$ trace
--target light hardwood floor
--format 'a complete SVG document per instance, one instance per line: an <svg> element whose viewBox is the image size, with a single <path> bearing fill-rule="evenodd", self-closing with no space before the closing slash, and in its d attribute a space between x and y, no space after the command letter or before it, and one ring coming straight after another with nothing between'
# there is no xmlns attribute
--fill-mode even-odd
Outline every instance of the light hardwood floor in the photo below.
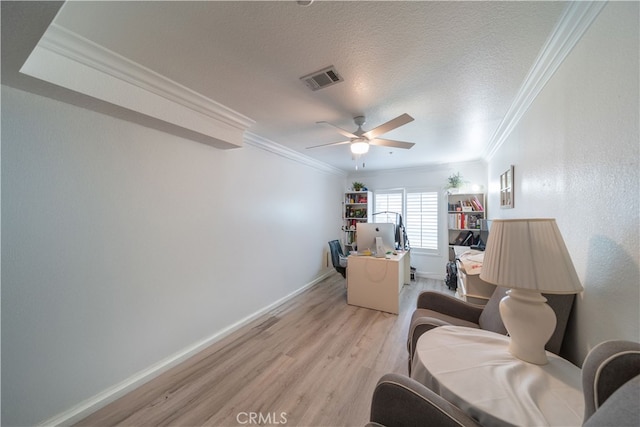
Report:
<svg viewBox="0 0 640 427"><path fill-rule="evenodd" d="M419 279L404 287L401 293L399 315L347 305L345 283L341 275L335 274L191 358L86 418L77 424L83 426L230 426L249 425L249 413L259 413L253 424L299 426L362 426L368 422L371 395L378 379L387 372L407 373L406 335L417 296L422 290L435 290L451 294L441 280Z"/></svg>

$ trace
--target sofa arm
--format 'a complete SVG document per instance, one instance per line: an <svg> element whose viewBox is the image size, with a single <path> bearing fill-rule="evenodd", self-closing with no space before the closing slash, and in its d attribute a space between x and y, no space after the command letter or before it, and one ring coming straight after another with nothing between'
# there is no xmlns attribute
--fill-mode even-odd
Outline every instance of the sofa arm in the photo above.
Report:
<svg viewBox="0 0 640 427"><path fill-rule="evenodd" d="M477 324L484 308L483 305L469 303L448 295L437 292L427 291L422 293L418 296L417 303L417 308L429 309L450 316L472 322Z"/></svg>
<svg viewBox="0 0 640 427"><path fill-rule="evenodd" d="M584 421L586 422L611 395L619 388L633 378L640 375L640 343L621 340L613 340L598 344L589 352L582 366L582 381L585 400L585 408Z"/></svg>
<svg viewBox="0 0 640 427"><path fill-rule="evenodd" d="M401 427L430 425L439 426L480 426L477 422L462 411L423 385L408 377L397 374L386 374L378 382L373 394L371 406L370 425L391 427L396 426Z"/></svg>

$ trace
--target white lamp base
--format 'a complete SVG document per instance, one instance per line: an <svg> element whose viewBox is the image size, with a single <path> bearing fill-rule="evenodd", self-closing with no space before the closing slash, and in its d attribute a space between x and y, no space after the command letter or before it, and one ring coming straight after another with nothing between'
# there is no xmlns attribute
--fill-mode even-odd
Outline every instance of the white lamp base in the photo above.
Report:
<svg viewBox="0 0 640 427"><path fill-rule="evenodd" d="M520 359L533 364L543 365L548 363L545 346L556 328L556 316L554 312L546 303L546 299L540 293L515 289L510 289L500 303L499 308L502 319L510 336L509 352Z"/></svg>

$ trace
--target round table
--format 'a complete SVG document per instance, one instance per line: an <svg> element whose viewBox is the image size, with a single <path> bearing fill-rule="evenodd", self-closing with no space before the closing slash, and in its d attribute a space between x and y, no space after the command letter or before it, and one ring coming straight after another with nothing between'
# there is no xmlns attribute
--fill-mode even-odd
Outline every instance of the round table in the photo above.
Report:
<svg viewBox="0 0 640 427"><path fill-rule="evenodd" d="M455 326L441 326L424 333L417 342L413 361L411 377L423 384L462 410L485 426L582 426L584 406L580 368L554 354L547 352L549 363L545 365L536 365L518 359L508 351L509 337L478 329Z"/></svg>

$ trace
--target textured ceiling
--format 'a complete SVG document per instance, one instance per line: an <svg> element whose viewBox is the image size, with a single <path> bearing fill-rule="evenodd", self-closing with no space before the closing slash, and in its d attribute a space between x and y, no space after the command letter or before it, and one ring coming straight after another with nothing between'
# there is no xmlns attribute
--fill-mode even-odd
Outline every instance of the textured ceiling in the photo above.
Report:
<svg viewBox="0 0 640 427"><path fill-rule="evenodd" d="M54 22L257 121L249 132L347 171L355 168L347 145L306 150L308 146L344 140L335 130L315 123L323 120L354 132L353 116L366 115L365 131L406 112L416 120L383 136L417 143L410 151L373 146L364 159L368 170L417 166L479 159L567 4L563 2L413 2L317 1L305 8L293 1L227 2L66 2ZM333 64L345 81L315 92L308 89L299 77Z"/></svg>

